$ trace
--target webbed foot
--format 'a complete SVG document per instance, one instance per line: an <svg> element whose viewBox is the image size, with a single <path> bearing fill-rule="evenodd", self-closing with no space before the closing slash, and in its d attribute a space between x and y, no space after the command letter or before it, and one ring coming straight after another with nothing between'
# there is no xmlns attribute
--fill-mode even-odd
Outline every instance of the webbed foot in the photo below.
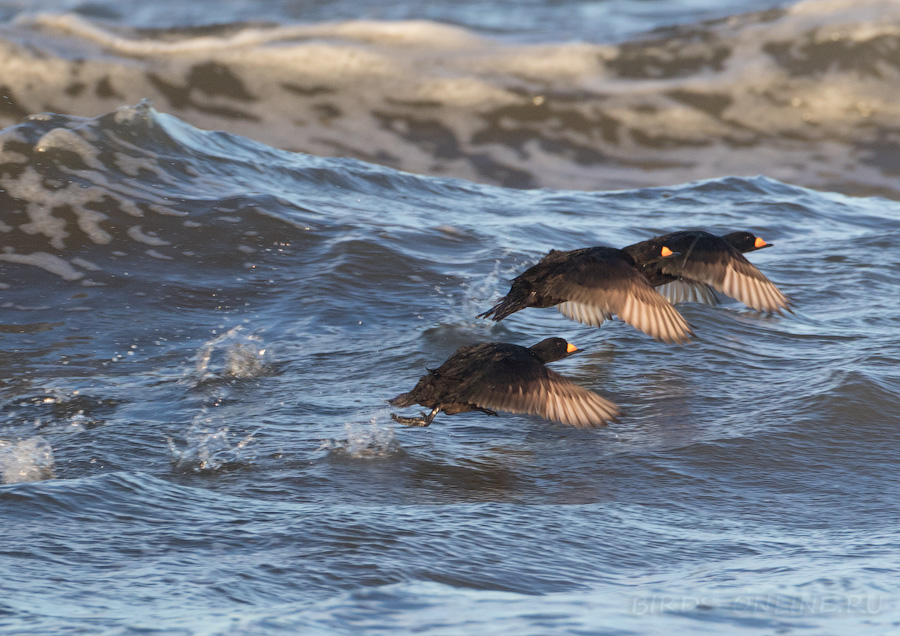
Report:
<svg viewBox="0 0 900 636"><path fill-rule="evenodd" d="M428 415L422 414L422 417L417 418L400 416L393 413L391 413L391 418L399 423L410 426L426 427L430 425L436 415L441 409L441 405L439 405L434 407L432 411Z"/></svg>
<svg viewBox="0 0 900 636"><path fill-rule="evenodd" d="M398 415L394 413L391 413L391 418L402 425L424 427L429 426L430 422L424 414L420 417L407 417Z"/></svg>

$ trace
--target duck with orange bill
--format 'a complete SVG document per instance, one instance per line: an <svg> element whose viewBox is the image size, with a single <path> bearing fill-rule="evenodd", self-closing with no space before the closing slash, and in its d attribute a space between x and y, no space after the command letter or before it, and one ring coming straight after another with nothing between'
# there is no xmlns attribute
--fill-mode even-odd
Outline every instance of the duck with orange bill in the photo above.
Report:
<svg viewBox="0 0 900 636"><path fill-rule="evenodd" d="M411 426L429 426L437 414L442 411L448 415L477 411L496 417L495 410L538 415L546 419L581 428L599 427L618 417L620 411L614 403L578 385L544 366L578 352L577 346L554 336L529 347L505 343L483 343L461 347L442 365L422 376L414 388L388 401L393 406L402 408L418 404L432 410L421 417L404 417L392 413L394 421Z"/></svg>
<svg viewBox="0 0 900 636"><path fill-rule="evenodd" d="M585 324L598 327L605 321L616 315L630 325L656 339L669 343L686 343L692 333L690 325L668 300L658 293L639 269L636 260L625 251L609 247L598 246L567 251L552 250L540 261L515 278L508 293L491 308L477 317L499 321L516 312L529 307L543 308L554 306L567 317ZM665 260L657 248L655 259L647 258L642 264L649 265L655 260Z"/></svg>
<svg viewBox="0 0 900 636"><path fill-rule="evenodd" d="M733 298L756 310L770 313L790 310L791 300L783 293L758 269L745 258L742 254L769 247L773 244L749 232L739 231L720 236L703 231L679 231L655 237L623 248L635 261L639 270L660 293L673 303L692 301L713 305L718 304L713 289Z"/></svg>

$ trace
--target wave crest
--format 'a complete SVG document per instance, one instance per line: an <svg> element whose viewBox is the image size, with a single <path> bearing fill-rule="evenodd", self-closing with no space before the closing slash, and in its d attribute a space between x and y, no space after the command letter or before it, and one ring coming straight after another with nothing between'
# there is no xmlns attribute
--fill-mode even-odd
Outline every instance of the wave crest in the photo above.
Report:
<svg viewBox="0 0 900 636"><path fill-rule="evenodd" d="M233 25L218 31L152 32L102 26L71 15L44 15L20 20L0 33L0 50L7 58L0 123L9 123L50 103L57 112L103 112L123 102L149 97L160 107L199 128L228 130L277 147L316 154L349 156L419 173L455 177L515 187L549 186L592 190L674 183L720 175L766 173L781 180L846 192L898 194L895 178L900 146L895 124L900 114L900 67L894 53L900 44L900 6L876 0L813 2L658 31L615 46L585 43L512 45L479 37L462 29L426 22L350 22L287 26ZM85 61L70 62L65 54L74 47ZM30 81L37 70L46 81Z"/></svg>

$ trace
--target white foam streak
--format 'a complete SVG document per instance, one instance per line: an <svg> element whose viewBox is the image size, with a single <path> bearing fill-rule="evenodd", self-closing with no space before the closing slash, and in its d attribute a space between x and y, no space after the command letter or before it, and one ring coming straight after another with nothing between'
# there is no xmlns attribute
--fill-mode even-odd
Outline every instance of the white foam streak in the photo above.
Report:
<svg viewBox="0 0 900 636"><path fill-rule="evenodd" d="M0 261L31 265L39 268L56 275L68 281L73 281L81 279L85 274L79 272L66 261L55 255L44 252L35 252L28 254L6 253L0 253Z"/></svg>
<svg viewBox="0 0 900 636"><path fill-rule="evenodd" d="M170 242L153 235L144 233L140 225L128 227L127 234L131 239L144 244L152 246L163 246L170 245Z"/></svg>
<svg viewBox="0 0 900 636"><path fill-rule="evenodd" d="M43 13L35 15L20 17L14 21L17 26L46 29L89 40L115 51L132 55L174 55L215 51L230 51L243 48L255 48L263 45L315 39L336 38L382 44L399 48L414 46L436 49L457 49L476 46L484 40L460 28L424 21L407 21L385 22L365 20L262 28L248 27L227 36L205 36L175 41L160 41L143 38L136 39L120 36L76 15Z"/></svg>
<svg viewBox="0 0 900 636"><path fill-rule="evenodd" d="M38 436L15 441L0 440L0 482L6 484L45 480L54 478L54 460L52 448L44 438Z"/></svg>
<svg viewBox="0 0 900 636"><path fill-rule="evenodd" d="M35 152L46 152L52 149L58 149L76 153L89 168L103 171L104 167L98 158L99 151L93 145L73 131L65 128L55 128L43 136L35 145Z"/></svg>

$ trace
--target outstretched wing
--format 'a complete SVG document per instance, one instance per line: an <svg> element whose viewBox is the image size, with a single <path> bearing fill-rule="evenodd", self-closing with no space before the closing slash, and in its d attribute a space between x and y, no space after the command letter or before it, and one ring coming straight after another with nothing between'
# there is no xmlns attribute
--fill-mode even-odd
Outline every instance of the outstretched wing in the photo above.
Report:
<svg viewBox="0 0 900 636"><path fill-rule="evenodd" d="M550 420L579 428L589 428L603 426L608 422L616 419L620 412L614 403L598 395L579 386L551 370L541 367L543 373L505 383L500 382L479 387L469 396L469 400L480 407L518 413L534 414Z"/></svg>
<svg viewBox="0 0 900 636"><path fill-rule="evenodd" d="M622 258L603 258L588 254L578 262L578 266L565 271L554 285L556 295L562 300L557 309L569 318L597 327L613 315L617 315L625 322L656 339L671 343L685 343L692 333L688 323L672 304L656 291L642 274Z"/></svg>
<svg viewBox="0 0 900 636"><path fill-rule="evenodd" d="M718 241L714 248L708 248L700 243L693 249L664 263L660 269L665 273L708 285L756 310L767 312L789 311L790 300L764 275L737 250L723 241Z"/></svg>

